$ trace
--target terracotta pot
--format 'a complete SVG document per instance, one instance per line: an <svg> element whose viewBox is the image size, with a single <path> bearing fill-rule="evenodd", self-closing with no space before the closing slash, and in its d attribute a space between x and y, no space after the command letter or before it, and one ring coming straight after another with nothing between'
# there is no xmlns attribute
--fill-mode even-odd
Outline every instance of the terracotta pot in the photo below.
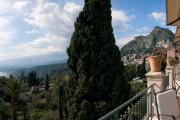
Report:
<svg viewBox="0 0 180 120"><path fill-rule="evenodd" d="M150 56L148 59L150 64L151 72L160 72L161 71L162 57L160 56Z"/></svg>

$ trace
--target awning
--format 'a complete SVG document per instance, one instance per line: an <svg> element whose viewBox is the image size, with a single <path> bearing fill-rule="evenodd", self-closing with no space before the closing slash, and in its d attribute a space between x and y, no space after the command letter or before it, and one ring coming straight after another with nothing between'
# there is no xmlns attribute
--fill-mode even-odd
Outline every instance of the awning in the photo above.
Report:
<svg viewBox="0 0 180 120"><path fill-rule="evenodd" d="M180 26L180 0L166 0L166 15L167 25Z"/></svg>
<svg viewBox="0 0 180 120"><path fill-rule="evenodd" d="M174 41L175 44L180 44L180 27L177 27L176 30Z"/></svg>

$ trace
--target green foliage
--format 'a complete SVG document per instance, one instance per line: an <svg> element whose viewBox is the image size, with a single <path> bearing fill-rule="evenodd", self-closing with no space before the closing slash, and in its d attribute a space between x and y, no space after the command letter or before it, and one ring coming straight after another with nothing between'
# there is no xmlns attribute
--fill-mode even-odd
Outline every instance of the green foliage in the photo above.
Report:
<svg viewBox="0 0 180 120"><path fill-rule="evenodd" d="M46 91L49 90L49 83L50 79L48 73L46 76L45 85L45 89Z"/></svg>
<svg viewBox="0 0 180 120"><path fill-rule="evenodd" d="M52 112L53 111L49 111L45 112L43 116L43 120L58 120L58 111Z"/></svg>
<svg viewBox="0 0 180 120"><path fill-rule="evenodd" d="M21 115L18 116L22 116L20 117L24 120L29 120L28 117L29 119L29 115L28 111L29 111L28 107L27 103L28 105L28 101L24 99L21 99L20 102L21 104L19 106L19 110L21 110ZM17 119L19 120L19 118Z"/></svg>
<svg viewBox="0 0 180 120"><path fill-rule="evenodd" d="M124 67L126 72L125 71L126 76L126 80L129 81L130 81L136 77L137 77L137 72L136 65L134 64L129 64Z"/></svg>
<svg viewBox="0 0 180 120"><path fill-rule="evenodd" d="M167 60L166 57L162 57L161 70L161 71L165 72L167 64Z"/></svg>
<svg viewBox="0 0 180 120"><path fill-rule="evenodd" d="M39 79L37 77L36 71L31 71L28 75L28 83L30 87L34 86L38 86L39 84Z"/></svg>
<svg viewBox="0 0 180 120"><path fill-rule="evenodd" d="M67 50L68 55L69 57L68 61L68 65L72 71L72 75L65 88L66 94L68 112L68 120L94 120L116 107L122 103L128 98L128 94L129 88L127 81L125 81L123 71L123 62L122 64L119 48L115 44L115 40L111 23L111 5L110 0L85 0L85 5L82 12L80 14L75 23L75 31L72 36L70 45Z"/></svg>
<svg viewBox="0 0 180 120"><path fill-rule="evenodd" d="M29 118L31 120L41 120L44 113L36 109L32 110L34 111L31 111Z"/></svg>
<svg viewBox="0 0 180 120"><path fill-rule="evenodd" d="M144 78L145 78L145 75L147 71L146 70L146 60L144 57L143 62L143 63L138 65L134 64L131 64L125 65L125 71L126 79L127 81L131 81L133 79L137 77Z"/></svg>
<svg viewBox="0 0 180 120"><path fill-rule="evenodd" d="M168 61L171 66L174 66L179 62L175 59L177 58L170 57L169 56Z"/></svg>
<svg viewBox="0 0 180 120"><path fill-rule="evenodd" d="M146 58L144 56L143 61L143 63L142 64L137 66L137 77L145 78L145 75L147 71L146 70Z"/></svg>
<svg viewBox="0 0 180 120"><path fill-rule="evenodd" d="M11 115L10 116L11 111L10 110L10 106L6 103L5 103L3 99L0 98L0 120L5 120L10 119Z"/></svg>
<svg viewBox="0 0 180 120"><path fill-rule="evenodd" d="M131 93L130 91L131 97L133 97L138 93L144 89L146 88L147 83L142 82L144 83L138 82L130 82L131 88Z"/></svg>
<svg viewBox="0 0 180 120"><path fill-rule="evenodd" d="M43 89L36 92L31 92L31 90L28 86L27 88L27 81L25 81L21 79L23 75L17 80L5 78L0 78L0 119L2 120L6 120L13 119L15 113L15 119L22 120L41 120L39 119L48 120L57 120L58 118L58 99L55 93L56 86L54 86L50 87L48 91L46 91ZM54 81L56 80L52 80L53 84L55 85L65 77L63 76L60 77L62 78L57 77L57 79L61 79L57 82ZM45 83L41 86L41 87L45 85ZM15 111L15 112L12 111L16 110ZM13 104L12 102L13 100Z"/></svg>
<svg viewBox="0 0 180 120"><path fill-rule="evenodd" d="M6 95L10 97L10 100L9 100L11 108L13 120L17 120L17 116L18 104L20 99L18 98L20 98L20 94L22 89L21 88L21 84L19 84L17 80L12 79L14 77L11 77L11 79L9 79L4 80L4 83L0 85L0 90L2 90L5 94Z"/></svg>

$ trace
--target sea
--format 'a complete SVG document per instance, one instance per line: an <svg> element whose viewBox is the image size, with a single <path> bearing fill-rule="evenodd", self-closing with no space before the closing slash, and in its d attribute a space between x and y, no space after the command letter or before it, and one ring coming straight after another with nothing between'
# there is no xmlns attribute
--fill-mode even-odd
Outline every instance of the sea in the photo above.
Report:
<svg viewBox="0 0 180 120"><path fill-rule="evenodd" d="M0 77L5 76L9 75L5 72L0 72Z"/></svg>

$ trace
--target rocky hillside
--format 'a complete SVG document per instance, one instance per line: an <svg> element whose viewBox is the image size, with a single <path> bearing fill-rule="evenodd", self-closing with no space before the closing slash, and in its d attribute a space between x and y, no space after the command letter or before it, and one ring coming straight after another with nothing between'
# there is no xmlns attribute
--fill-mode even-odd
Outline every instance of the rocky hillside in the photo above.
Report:
<svg viewBox="0 0 180 120"><path fill-rule="evenodd" d="M133 56L131 55L135 54L139 56L143 56L151 52L152 48L157 47L163 47L165 48L169 46L169 47L173 47L173 43L174 33L168 29L166 29L159 27L156 26L149 35L145 36L138 36L134 38L135 39L131 41L122 48L121 51L122 56L125 56L129 54L129 56Z"/></svg>

